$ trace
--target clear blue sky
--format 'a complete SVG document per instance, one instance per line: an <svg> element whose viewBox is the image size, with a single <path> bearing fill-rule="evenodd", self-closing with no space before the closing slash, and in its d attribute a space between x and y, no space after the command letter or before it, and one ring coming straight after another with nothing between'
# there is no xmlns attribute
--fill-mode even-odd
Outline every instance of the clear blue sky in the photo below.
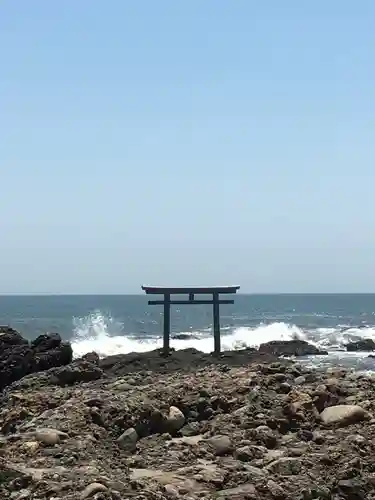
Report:
<svg viewBox="0 0 375 500"><path fill-rule="evenodd" d="M284 0L158 0L63 0L3 0L0 5L0 182L0 293L137 293L141 284L239 284L245 292L375 291L375 2L371 0Z"/></svg>

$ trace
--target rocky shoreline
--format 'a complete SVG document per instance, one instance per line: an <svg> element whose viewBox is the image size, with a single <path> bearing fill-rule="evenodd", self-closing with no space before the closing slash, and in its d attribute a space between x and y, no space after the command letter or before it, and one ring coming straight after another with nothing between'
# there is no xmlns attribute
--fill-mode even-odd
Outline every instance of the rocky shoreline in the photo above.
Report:
<svg viewBox="0 0 375 500"><path fill-rule="evenodd" d="M61 341L59 335L44 335L30 344L11 328L0 328L0 498L16 500L69 500L88 499L101 500L150 499L262 499L266 500L355 499L375 500L375 467L373 457L375 450L375 400L372 377L339 368L322 371L313 371L297 361L279 357L325 354L303 341L271 342L258 348L226 353L216 357L190 349L172 352L170 357L163 357L159 351L115 356L100 359L94 352L74 360L70 345Z"/></svg>

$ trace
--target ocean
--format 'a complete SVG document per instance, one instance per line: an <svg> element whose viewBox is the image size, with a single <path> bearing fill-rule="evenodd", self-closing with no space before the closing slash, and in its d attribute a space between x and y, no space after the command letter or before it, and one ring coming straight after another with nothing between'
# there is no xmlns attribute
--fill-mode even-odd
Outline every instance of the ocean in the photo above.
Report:
<svg viewBox="0 0 375 500"><path fill-rule="evenodd" d="M313 294L250 295L240 294L234 296L234 305L221 305L222 349L236 349L247 346L255 346L271 340L301 338L329 351L329 357L310 357L311 364L351 366L367 370L375 370L375 360L368 357L368 353L346 353L345 342L362 338L375 338L375 294ZM138 351L147 351L161 346L162 320L162 306L148 306L147 297L142 295L32 296L4 296L0 297L0 324L12 326L29 339L46 332L58 332L65 339L71 341L76 357L94 350L101 356ZM186 306L172 306L171 315L172 336L184 333L184 338L172 339L171 345L177 349L193 347L205 352L211 352L213 348L212 327L212 306Z"/></svg>

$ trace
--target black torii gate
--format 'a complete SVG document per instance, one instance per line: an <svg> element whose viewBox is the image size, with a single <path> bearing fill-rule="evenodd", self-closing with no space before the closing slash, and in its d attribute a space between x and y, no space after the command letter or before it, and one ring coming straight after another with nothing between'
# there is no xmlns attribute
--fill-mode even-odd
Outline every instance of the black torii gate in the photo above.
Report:
<svg viewBox="0 0 375 500"><path fill-rule="evenodd" d="M163 295L163 300L148 300L149 305L164 305L163 349L163 354L168 355L170 351L170 305L213 304L213 322L214 344L214 353L219 354L221 350L220 327L220 321L219 304L233 304L235 300L222 299L218 298L220 294L235 294L240 287L236 286L199 287L183 287L147 286L143 285L142 289L148 295ZM178 299L172 300L170 295L188 295L188 299ZM212 295L212 299L196 299L195 295Z"/></svg>

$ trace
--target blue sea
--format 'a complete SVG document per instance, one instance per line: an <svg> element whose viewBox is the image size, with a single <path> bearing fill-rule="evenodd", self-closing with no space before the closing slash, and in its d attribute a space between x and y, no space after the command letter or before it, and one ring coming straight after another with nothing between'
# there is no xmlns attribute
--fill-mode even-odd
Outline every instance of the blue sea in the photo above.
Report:
<svg viewBox="0 0 375 500"><path fill-rule="evenodd" d="M345 342L362 338L375 338L375 294L309 294L253 295L239 294L234 297L234 305L221 306L222 349L236 349L246 346L255 346L271 340L301 338L329 351L329 357L315 359L311 362L361 366L371 370L375 365L374 359L368 358L368 353L345 353ZM138 351L147 351L161 346L161 338L163 315L161 306L148 306L146 295L99 295L75 296L51 295L47 296L0 296L0 324L13 326L29 339L46 332L59 332L63 338L71 341L75 355L79 356L94 350L101 356ZM213 348L212 327L212 306L184 305L171 307L172 336L183 333L183 338L172 339L171 345L177 349L193 347L205 352L211 352Z"/></svg>

